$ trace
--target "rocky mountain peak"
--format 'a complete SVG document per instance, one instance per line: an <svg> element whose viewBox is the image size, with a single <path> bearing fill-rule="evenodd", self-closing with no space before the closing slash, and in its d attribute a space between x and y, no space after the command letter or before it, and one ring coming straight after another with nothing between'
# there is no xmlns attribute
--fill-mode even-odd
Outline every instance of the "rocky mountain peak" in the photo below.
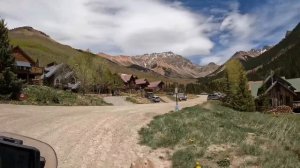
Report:
<svg viewBox="0 0 300 168"><path fill-rule="evenodd" d="M218 65L215 64L211 64L207 66L200 66L196 64L194 64L188 59L182 56L169 51L169 52L156 53L146 54L134 56L112 56L108 59L122 65L127 66L137 65L137 66L151 70L168 77L189 78L198 78L206 75L217 69Z"/></svg>

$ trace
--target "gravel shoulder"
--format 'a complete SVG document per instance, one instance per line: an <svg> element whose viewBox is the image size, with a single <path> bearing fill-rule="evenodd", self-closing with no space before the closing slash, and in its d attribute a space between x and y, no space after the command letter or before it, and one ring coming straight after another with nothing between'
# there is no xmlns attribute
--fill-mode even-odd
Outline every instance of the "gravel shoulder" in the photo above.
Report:
<svg viewBox="0 0 300 168"><path fill-rule="evenodd" d="M55 150L58 157L59 167L70 168L78 168L76 167L87 168L93 167L102 168L122 168L120 167L128 168L132 162L139 158L147 157L152 160L157 167L165 167L152 153L154 153L149 147L138 145L138 135L137 131L151 121L154 116L166 113L174 109L174 103L160 103L158 104L150 104L134 105L130 104L119 106L76 107L48 106L25 106L18 105L0 104L0 132L10 132L19 134L41 140L51 145ZM186 107L195 105L206 101L206 97L200 97L189 101L180 103L180 107Z"/></svg>

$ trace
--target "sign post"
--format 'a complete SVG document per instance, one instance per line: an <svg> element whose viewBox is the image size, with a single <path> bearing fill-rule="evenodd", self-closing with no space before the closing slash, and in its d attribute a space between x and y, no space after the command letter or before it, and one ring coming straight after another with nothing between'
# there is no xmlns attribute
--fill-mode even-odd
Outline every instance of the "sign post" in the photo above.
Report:
<svg viewBox="0 0 300 168"><path fill-rule="evenodd" d="M178 89L176 86L175 89L176 101L175 112L179 111L178 98Z"/></svg>

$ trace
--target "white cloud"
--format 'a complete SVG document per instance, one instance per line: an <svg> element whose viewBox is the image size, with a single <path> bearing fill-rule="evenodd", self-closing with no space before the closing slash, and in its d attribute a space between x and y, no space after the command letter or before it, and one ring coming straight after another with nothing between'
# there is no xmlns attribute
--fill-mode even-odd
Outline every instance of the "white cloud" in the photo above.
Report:
<svg viewBox="0 0 300 168"><path fill-rule="evenodd" d="M67 0L55 0L51 1L43 0L39 1L33 0L1 0L0 5L0 13L6 20L10 28L27 25L43 31L61 42L83 49L90 48L96 52L107 52L113 54L121 54L134 55L155 52L172 51L185 56L196 55L205 55L209 54L214 45L207 33L213 25L202 16L191 12L181 6L181 3L168 3L162 0L93 0L73 0L72 2Z"/></svg>
<svg viewBox="0 0 300 168"><path fill-rule="evenodd" d="M237 51L242 50L249 50L257 47L264 43L263 45L274 44L281 40L284 36L285 30L291 29L299 22L300 14L300 1L296 0L267 0L267 2L253 7L249 6L247 13L240 11L240 4L236 1L226 2L227 7L221 8L214 7L205 11L211 16L195 13L189 9L184 7L180 1L154 0L74 0L70 1L66 0L0 0L0 17L4 17L10 28L28 25L45 32L58 41L78 48L85 49L89 48L96 52L105 52L109 54L119 54L132 55L157 52L171 51L195 59L202 59L201 64L214 61L219 64L224 62Z"/></svg>
<svg viewBox="0 0 300 168"><path fill-rule="evenodd" d="M246 51L250 50L250 49L259 47L262 45L273 45L277 43L284 38L285 31L289 30L295 26L299 22L300 14L300 1L292 0L287 0L283 2L279 0L269 0L266 4L259 6L254 7L253 10L246 13L241 13L238 8L239 8L239 3L230 5L232 10L224 15L225 15L224 19L219 23L220 29L218 36L218 41L221 46L218 50L214 50L211 55L209 55L204 59L200 60L200 64L205 64L211 60L215 60L217 63L221 64L228 60L235 52L243 50Z"/></svg>
<svg viewBox="0 0 300 168"><path fill-rule="evenodd" d="M222 60L222 58L218 56L209 56L211 57L206 57L202 58L200 64L202 65L206 65L212 62L217 63L215 64L220 64Z"/></svg>
<svg viewBox="0 0 300 168"><path fill-rule="evenodd" d="M246 14L241 14L237 12L232 12L234 13L230 13L222 22L220 28L221 31L230 31L231 34L237 38L241 39L248 38L253 32L253 28L252 26L254 25L255 21L253 16Z"/></svg>

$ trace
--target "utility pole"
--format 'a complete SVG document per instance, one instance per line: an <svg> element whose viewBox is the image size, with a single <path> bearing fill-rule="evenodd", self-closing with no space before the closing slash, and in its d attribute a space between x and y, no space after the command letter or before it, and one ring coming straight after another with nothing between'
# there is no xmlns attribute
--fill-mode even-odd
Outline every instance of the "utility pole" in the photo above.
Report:
<svg viewBox="0 0 300 168"><path fill-rule="evenodd" d="M179 111L178 98L178 88L176 85L175 89L176 101L175 112Z"/></svg>

